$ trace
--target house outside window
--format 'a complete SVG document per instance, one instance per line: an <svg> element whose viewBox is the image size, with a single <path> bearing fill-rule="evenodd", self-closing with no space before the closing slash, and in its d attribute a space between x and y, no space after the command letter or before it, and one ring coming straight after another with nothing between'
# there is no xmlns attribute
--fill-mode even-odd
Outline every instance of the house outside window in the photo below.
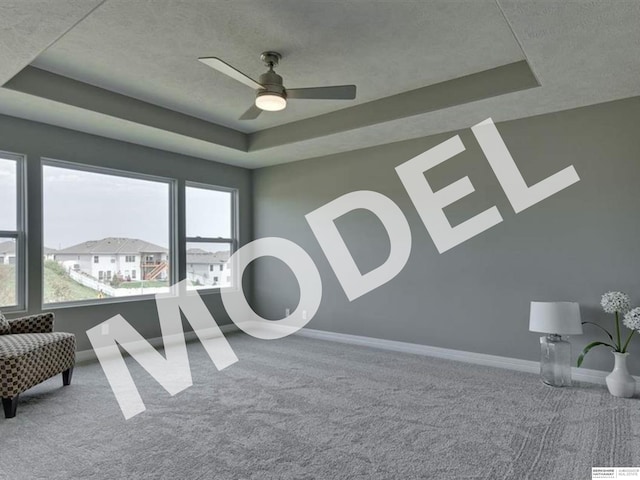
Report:
<svg viewBox="0 0 640 480"><path fill-rule="evenodd" d="M233 271L228 261L237 248L238 244L237 219L237 190L195 183L187 182L185 192L185 209L187 266L186 277L190 282L188 289L227 288L235 286ZM225 272L219 276L211 276L209 272ZM225 282L220 282L220 277L227 278Z"/></svg>
<svg viewBox="0 0 640 480"><path fill-rule="evenodd" d="M55 160L42 159L43 233L44 245L61 245L52 259L45 261L43 275L43 305L67 303L101 303L115 300L120 297L129 299L168 291L177 278L171 259L175 227L177 180ZM128 268L144 258L151 259L154 264L146 265L140 261L140 272ZM99 222L87 221L95 216L99 212ZM79 264L78 271L73 271L72 264ZM131 278L121 273L131 270Z"/></svg>
<svg viewBox="0 0 640 480"><path fill-rule="evenodd" d="M24 185L24 177L25 161L23 156L4 152L0 152L0 292L0 309L7 311L24 309L25 303L26 277L25 246Z"/></svg>

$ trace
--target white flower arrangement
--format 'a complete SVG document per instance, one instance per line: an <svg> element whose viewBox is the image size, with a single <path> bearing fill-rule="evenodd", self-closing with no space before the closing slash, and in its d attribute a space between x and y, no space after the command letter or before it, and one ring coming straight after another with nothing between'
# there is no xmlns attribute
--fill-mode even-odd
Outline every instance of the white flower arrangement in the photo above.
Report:
<svg viewBox="0 0 640 480"><path fill-rule="evenodd" d="M625 313L629 311L631 307L630 297L626 294L621 292L611 291L602 295L601 302L602 307L605 312L613 314L617 312L621 313Z"/></svg>
<svg viewBox="0 0 640 480"><path fill-rule="evenodd" d="M632 330L640 332L640 307L636 307L625 314L623 321L624 325L628 328Z"/></svg>
<svg viewBox="0 0 640 480"><path fill-rule="evenodd" d="M578 357L577 366L580 367L586 354L594 347L599 346L605 346L609 347L615 352L626 353L630 341L636 331L640 332L640 306L631 310L631 303L629 295L621 292L611 291L602 295L600 304L605 312L615 315L615 332L612 333L602 326L592 322L581 322L584 324L590 324L595 326L602 330L609 337L610 342L595 341L586 346ZM620 329L620 314L624 315L623 324L632 331L623 344Z"/></svg>

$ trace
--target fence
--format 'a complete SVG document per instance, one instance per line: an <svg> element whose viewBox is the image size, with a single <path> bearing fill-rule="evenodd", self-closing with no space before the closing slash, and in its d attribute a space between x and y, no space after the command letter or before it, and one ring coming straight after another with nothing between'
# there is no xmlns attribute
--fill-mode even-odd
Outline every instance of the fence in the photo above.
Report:
<svg viewBox="0 0 640 480"><path fill-rule="evenodd" d="M116 288L98 281L93 278L79 272L71 270L69 273L70 277L75 281L87 287L99 292L103 292L105 296L114 297L121 297L141 295L146 295L160 293L165 293L168 291L168 287L158 287L122 288Z"/></svg>

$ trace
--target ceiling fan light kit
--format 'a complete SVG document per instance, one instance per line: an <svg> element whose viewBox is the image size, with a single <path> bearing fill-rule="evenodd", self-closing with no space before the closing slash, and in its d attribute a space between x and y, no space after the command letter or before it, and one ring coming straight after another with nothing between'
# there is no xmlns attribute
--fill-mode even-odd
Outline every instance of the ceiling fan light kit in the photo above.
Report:
<svg viewBox="0 0 640 480"><path fill-rule="evenodd" d="M356 85L348 85L292 89L288 90L284 87L282 77L274 71L282 56L277 52L267 51L262 53L260 58L268 68L268 71L259 76L259 81L254 80L217 57L202 57L197 60L256 90L255 104L250 107L239 119L244 120L256 119L262 111L279 111L285 109L287 105L287 98L300 99L316 99L351 100L356 98Z"/></svg>
<svg viewBox="0 0 640 480"><path fill-rule="evenodd" d="M265 90L266 91L258 91L255 101L255 105L262 110L269 111L278 111L282 110L286 107L287 103L286 99L283 94L278 94L270 92Z"/></svg>

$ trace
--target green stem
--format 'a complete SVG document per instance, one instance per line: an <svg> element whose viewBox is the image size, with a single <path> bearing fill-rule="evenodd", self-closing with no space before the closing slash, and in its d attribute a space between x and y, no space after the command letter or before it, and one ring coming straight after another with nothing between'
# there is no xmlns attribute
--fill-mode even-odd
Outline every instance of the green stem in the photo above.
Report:
<svg viewBox="0 0 640 480"><path fill-rule="evenodd" d="M632 330L626 341L624 346L622 350L622 353L625 353L629 343L635 332L635 330Z"/></svg>
<svg viewBox="0 0 640 480"><path fill-rule="evenodd" d="M617 351L620 352L621 340L620 334L619 319L618 311L615 311L616 332L617 334L617 341L616 348L617 346Z"/></svg>

